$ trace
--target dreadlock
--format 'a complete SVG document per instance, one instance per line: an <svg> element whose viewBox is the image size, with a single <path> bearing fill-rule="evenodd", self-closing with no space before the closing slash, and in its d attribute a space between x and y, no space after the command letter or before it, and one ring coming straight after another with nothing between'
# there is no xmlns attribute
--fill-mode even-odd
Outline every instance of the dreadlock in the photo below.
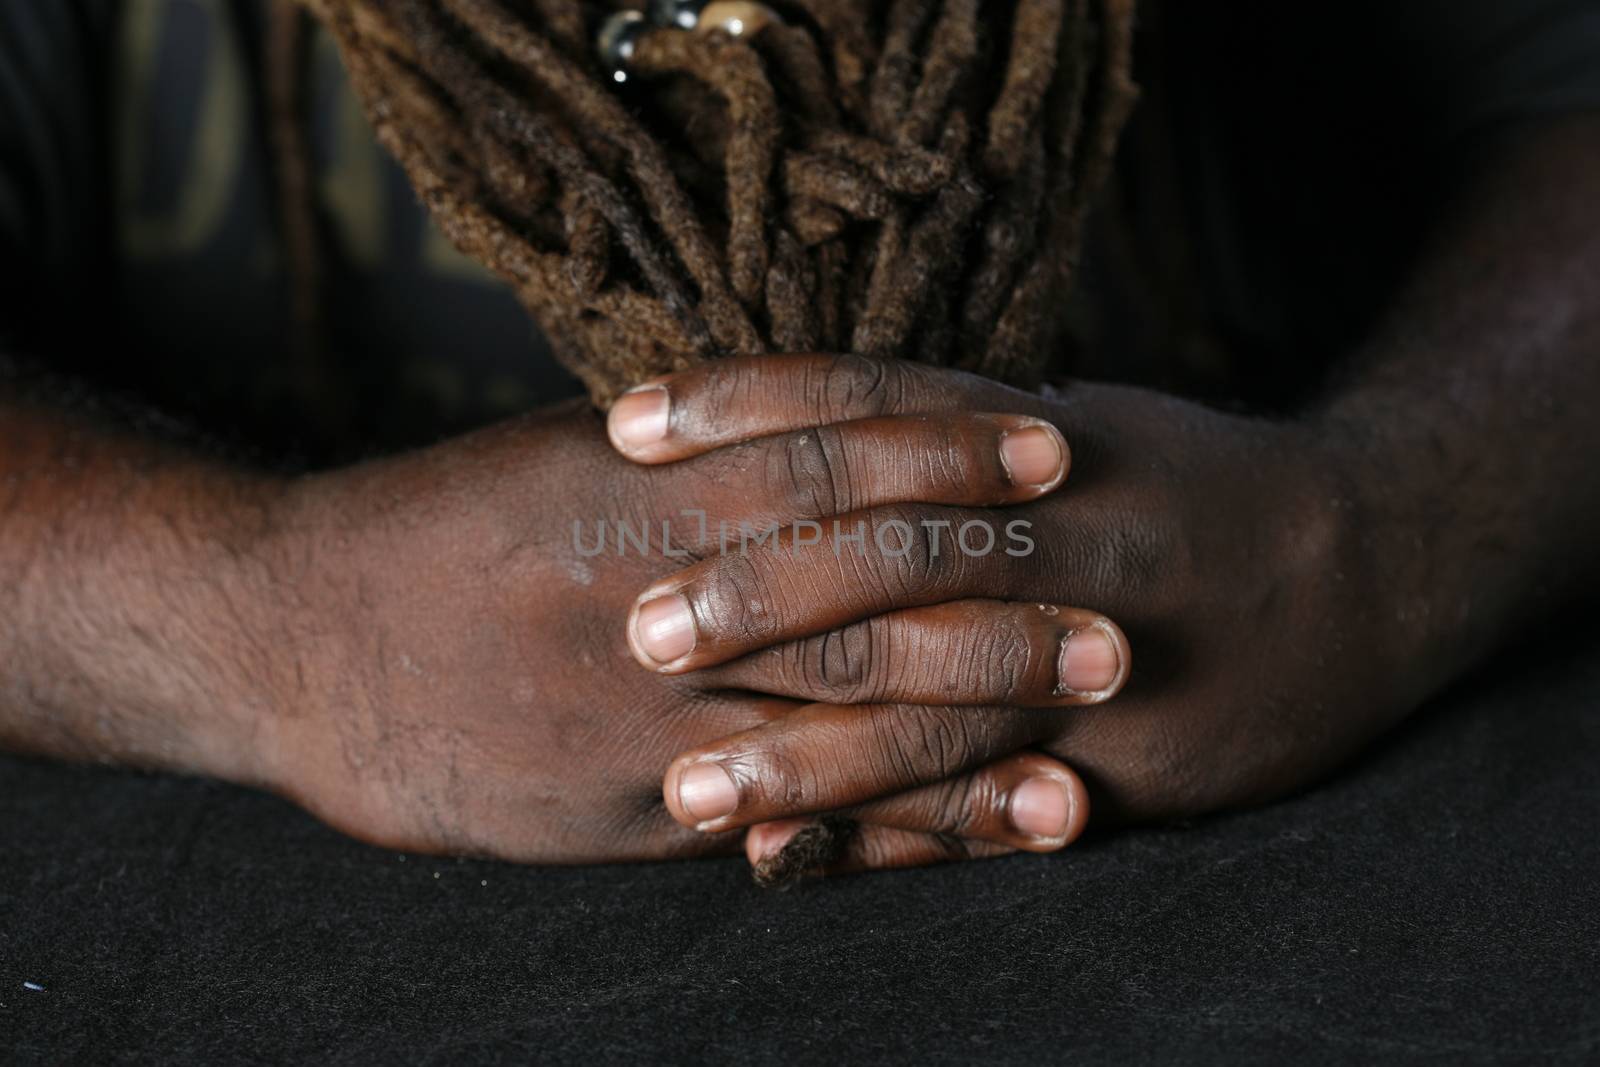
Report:
<svg viewBox="0 0 1600 1067"><path fill-rule="evenodd" d="M321 268L297 77L305 62L304 4L333 34L372 124L448 237L508 282L543 330L556 354L602 406L637 382L721 355L835 350L953 365L1018 384L1034 384L1055 347L1061 298L1073 278L1087 212L1110 167L1118 136L1136 95L1129 73L1134 0L774 0L780 19L743 36L657 28L638 38L619 86L594 46L598 24L624 5L572 0L280 0L270 65L285 249L293 266L296 336L315 341ZM778 886L837 858L851 836L849 820L822 818L754 872L759 883Z"/></svg>
<svg viewBox="0 0 1600 1067"><path fill-rule="evenodd" d="M285 116L305 103L294 87L305 57L304 6L331 32L376 131L450 240L506 280L545 332L555 354L602 406L634 383L718 356L783 351L841 351L950 364L1023 385L1037 380L1056 339L1059 298L1071 281L1088 208L1104 179L1135 92L1129 76L1133 0L776 0L777 19L743 36L659 27L639 35L620 85L593 44L600 22L628 4L572 0L279 0L270 67L285 247L294 269L297 337L315 337L320 270L304 137Z"/></svg>

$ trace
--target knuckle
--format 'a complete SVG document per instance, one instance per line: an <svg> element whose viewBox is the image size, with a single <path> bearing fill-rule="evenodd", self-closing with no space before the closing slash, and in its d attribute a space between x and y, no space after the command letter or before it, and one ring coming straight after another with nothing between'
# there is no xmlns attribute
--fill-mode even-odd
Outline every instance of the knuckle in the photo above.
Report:
<svg viewBox="0 0 1600 1067"><path fill-rule="evenodd" d="M898 410L903 404L906 378L899 364L847 353L833 359L824 371L821 387L811 392L819 404L817 423L823 424L840 420L875 416Z"/></svg>
<svg viewBox="0 0 1600 1067"><path fill-rule="evenodd" d="M985 824L987 812L992 805L992 786L987 775L969 775L950 781L942 788L934 827L936 831L964 838Z"/></svg>
<svg viewBox="0 0 1600 1067"><path fill-rule="evenodd" d="M718 633L738 639L759 641L774 638L779 628L779 614L769 595L766 573L757 562L758 556L738 553L718 556L702 580L699 599Z"/></svg>
<svg viewBox="0 0 1600 1067"><path fill-rule="evenodd" d="M876 564L872 575L884 596L893 601L916 602L929 596L954 592L961 582L962 562L956 546L953 521L941 519L924 509L901 506L892 506L875 511L869 531L878 550L871 555Z"/></svg>
<svg viewBox="0 0 1600 1067"><path fill-rule="evenodd" d="M1037 665L1037 655L1031 635L1013 620L978 623L970 632L967 657L952 657L952 667L962 667L970 672L967 676L975 681L977 694L994 703L1005 704L1019 699L1027 693Z"/></svg>
<svg viewBox="0 0 1600 1067"><path fill-rule="evenodd" d="M753 385L752 374L753 368L741 361L712 361L699 370L700 377L694 403L700 417L709 425L724 425L738 416L740 412L748 409L749 394Z"/></svg>
<svg viewBox="0 0 1600 1067"><path fill-rule="evenodd" d="M972 423L958 421L941 421L930 447L920 449L916 455L923 466L921 481L942 499L960 499L970 495L973 490L993 481L993 475L998 469L997 460L986 463L980 460Z"/></svg>
<svg viewBox="0 0 1600 1067"><path fill-rule="evenodd" d="M737 762L748 789L759 797L759 802L769 814L801 813L809 810L821 792L820 764L790 746L774 745L747 754Z"/></svg>
<svg viewBox="0 0 1600 1067"><path fill-rule="evenodd" d="M887 650L882 637L873 632L878 628L875 620L868 620L808 641L810 657L807 665L811 690L822 698L838 703L859 703L871 699L875 691L874 668Z"/></svg>
<svg viewBox="0 0 1600 1067"><path fill-rule="evenodd" d="M1043 542L1047 570L1058 575L1071 575L1075 578L1051 591L1067 603L1091 604L1103 610L1152 598L1161 603L1174 590L1189 588L1183 581L1182 559L1191 549L1166 517L1120 510L1060 531L1060 535Z"/></svg>
<svg viewBox="0 0 1600 1067"><path fill-rule="evenodd" d="M853 497L847 453L839 430L831 425L784 437L770 452L767 479L769 487L788 503L793 513L812 518L823 517L850 510Z"/></svg>
<svg viewBox="0 0 1600 1067"><path fill-rule="evenodd" d="M978 748L972 720L958 709L912 707L879 720L880 744L888 769L896 781L905 784L920 782L952 771L970 761Z"/></svg>
<svg viewBox="0 0 1600 1067"><path fill-rule="evenodd" d="M777 695L817 699L814 695L822 684L819 678L817 643L827 638L813 638L787 643L772 650L762 658L761 672L771 671L772 692ZM741 661L735 661L733 666L736 670ZM753 677L760 678L760 672ZM738 680L744 681L742 674Z"/></svg>
<svg viewBox="0 0 1600 1067"><path fill-rule="evenodd" d="M872 758L881 781L903 787L918 780L917 763L920 753L928 742L921 735L921 728L913 726L900 730L885 722L879 722L874 725L875 743L871 748Z"/></svg>
<svg viewBox="0 0 1600 1067"><path fill-rule="evenodd" d="M1135 596L1163 585L1181 581L1189 548L1185 539L1177 537L1165 519L1146 515L1135 515L1114 524L1100 539L1102 552L1100 567L1109 586L1126 596Z"/></svg>

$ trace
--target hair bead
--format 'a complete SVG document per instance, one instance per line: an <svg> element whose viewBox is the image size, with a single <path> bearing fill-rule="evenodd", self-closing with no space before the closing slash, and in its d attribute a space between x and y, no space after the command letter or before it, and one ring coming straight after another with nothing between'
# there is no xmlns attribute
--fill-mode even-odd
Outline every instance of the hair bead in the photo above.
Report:
<svg viewBox="0 0 1600 1067"><path fill-rule="evenodd" d="M776 11L767 6L747 0L713 0L700 10L697 31L703 33L722 31L734 37L752 36L768 26L783 21Z"/></svg>
<svg viewBox="0 0 1600 1067"><path fill-rule="evenodd" d="M600 57L616 82L625 82L628 78L627 67L634 54L640 34L649 27L643 14L635 11L620 11L611 15L602 24L596 36L596 47Z"/></svg>
<svg viewBox="0 0 1600 1067"><path fill-rule="evenodd" d="M652 0L649 10L651 24L659 27L686 30L694 30L700 20L702 11L707 5L707 0Z"/></svg>

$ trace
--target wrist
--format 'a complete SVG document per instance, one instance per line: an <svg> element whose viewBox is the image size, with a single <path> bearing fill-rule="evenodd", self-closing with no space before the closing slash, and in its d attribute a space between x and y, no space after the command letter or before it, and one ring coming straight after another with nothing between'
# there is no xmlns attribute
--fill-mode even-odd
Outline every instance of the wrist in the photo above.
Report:
<svg viewBox="0 0 1600 1067"><path fill-rule="evenodd" d="M267 507L268 523L250 551L241 555L242 581L259 607L261 680L257 738L251 748L253 783L309 804L333 783L347 783L349 768L339 715L349 720L362 706L356 645L372 625L371 575L363 573L366 553L353 546L360 540L349 526L356 491L349 472L337 471L295 479L278 487Z"/></svg>
<svg viewBox="0 0 1600 1067"><path fill-rule="evenodd" d="M170 455L107 447L86 451L58 477L28 481L5 531L17 581L11 598L13 627L0 627L0 646L7 650L11 696L0 710L8 742L41 754L151 767L254 783L264 779L262 755L272 744L275 694L281 674L271 639L277 626L263 553L279 489L275 481Z"/></svg>
<svg viewBox="0 0 1600 1067"><path fill-rule="evenodd" d="M290 484L284 479L229 475L209 490L208 517L193 532L188 551L174 569L177 579L195 582L197 589L192 607L196 641L175 649L193 681L177 698L188 705L192 732L191 759L197 772L241 784L274 788L280 780L286 725L306 684L307 639L303 597L296 568L305 553L291 519Z"/></svg>
<svg viewBox="0 0 1600 1067"><path fill-rule="evenodd" d="M1472 462L1456 454L1452 437L1427 425L1428 404L1396 387L1357 389L1335 399L1307 420L1327 468L1334 472L1353 571L1372 606L1369 616L1389 649L1417 680L1419 701L1471 666L1499 637L1498 622L1511 614L1503 568L1484 568L1474 563L1479 529L1461 492L1472 482L1463 475Z"/></svg>
<svg viewBox="0 0 1600 1067"><path fill-rule="evenodd" d="M107 641L107 669L118 672L98 688L112 694L120 682L131 710L167 727L159 750L141 752L137 733L127 759L250 785L272 783L285 701L296 674L294 591L288 570L294 557L281 528L285 483L279 479L230 470L209 468L175 473L171 484L150 486L151 500L101 564L109 581L122 574L121 607L126 614Z"/></svg>

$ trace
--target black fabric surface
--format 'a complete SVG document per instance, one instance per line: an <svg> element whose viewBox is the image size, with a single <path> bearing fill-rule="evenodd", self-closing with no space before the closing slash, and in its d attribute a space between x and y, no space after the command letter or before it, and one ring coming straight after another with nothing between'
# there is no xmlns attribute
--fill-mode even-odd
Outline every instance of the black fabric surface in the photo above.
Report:
<svg viewBox="0 0 1600 1067"><path fill-rule="evenodd" d="M1024 1061L1039 1056L1083 1062L1593 1062L1600 1057L1600 770L1600 632L1491 684L1468 684L1332 784L1270 809L1090 840L1067 853L815 883L783 895L754 889L740 862L546 870L395 855L349 842L271 797L202 782L0 760L0 1058L20 1063L183 1062L461 1063L640 1059L778 1061L797 1056L909 1062Z"/></svg>

